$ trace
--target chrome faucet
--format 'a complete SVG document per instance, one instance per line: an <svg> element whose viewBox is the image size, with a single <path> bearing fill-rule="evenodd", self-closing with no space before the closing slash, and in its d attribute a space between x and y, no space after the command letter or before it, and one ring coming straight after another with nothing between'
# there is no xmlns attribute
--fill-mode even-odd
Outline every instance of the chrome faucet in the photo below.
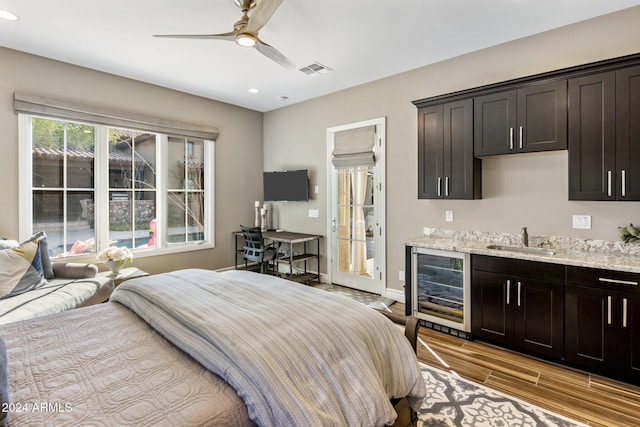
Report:
<svg viewBox="0 0 640 427"><path fill-rule="evenodd" d="M522 237L522 247L528 247L529 243L529 238L527 230L527 227L523 227L521 231Z"/></svg>

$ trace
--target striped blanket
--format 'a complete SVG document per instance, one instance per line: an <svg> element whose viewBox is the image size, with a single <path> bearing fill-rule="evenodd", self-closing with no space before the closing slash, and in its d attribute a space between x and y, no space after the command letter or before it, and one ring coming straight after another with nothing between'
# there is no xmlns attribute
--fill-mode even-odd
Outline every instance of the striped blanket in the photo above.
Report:
<svg viewBox="0 0 640 427"><path fill-rule="evenodd" d="M234 387L247 406L250 418L260 426L379 426L392 423L397 416L388 399L408 396L413 408L418 410L425 394L425 387L415 355L401 332L384 316L351 299L273 277L244 271L216 272L192 269L173 272L127 281L117 288L110 299L129 307L166 338Z"/></svg>

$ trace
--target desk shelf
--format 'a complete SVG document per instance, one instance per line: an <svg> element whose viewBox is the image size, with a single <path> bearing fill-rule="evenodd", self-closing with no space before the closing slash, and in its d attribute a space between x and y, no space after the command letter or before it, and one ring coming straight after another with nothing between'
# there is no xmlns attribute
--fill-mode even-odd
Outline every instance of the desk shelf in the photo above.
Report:
<svg viewBox="0 0 640 427"><path fill-rule="evenodd" d="M262 233L263 237L266 241L280 242L281 246L280 251L284 250L288 255L278 257L276 260L276 265L284 264L288 265L289 273L277 273L280 277L301 283L305 283L314 280L319 282L320 274L320 240L322 236L318 235L290 232L283 231L283 232L268 231ZM242 232L234 232L236 253L235 268L239 269L238 259L242 260L243 253L242 248ZM308 271L308 263L315 260L316 272ZM304 272L296 274L293 272L295 267L297 271L299 264ZM296 244L302 253L296 254ZM313 241L317 245L310 245ZM315 248L315 253L310 250ZM278 272L280 267L276 267ZM243 269L243 265L239 266Z"/></svg>

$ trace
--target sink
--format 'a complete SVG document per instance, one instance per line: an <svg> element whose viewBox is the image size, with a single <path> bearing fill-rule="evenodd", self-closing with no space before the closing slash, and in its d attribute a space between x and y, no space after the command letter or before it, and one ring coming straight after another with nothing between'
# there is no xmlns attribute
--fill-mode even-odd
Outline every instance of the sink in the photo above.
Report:
<svg viewBox="0 0 640 427"><path fill-rule="evenodd" d="M547 249L531 247L523 247L513 246L499 245L493 244L487 246L487 249L491 249L495 250L517 252L537 255L550 256L555 255L555 251Z"/></svg>

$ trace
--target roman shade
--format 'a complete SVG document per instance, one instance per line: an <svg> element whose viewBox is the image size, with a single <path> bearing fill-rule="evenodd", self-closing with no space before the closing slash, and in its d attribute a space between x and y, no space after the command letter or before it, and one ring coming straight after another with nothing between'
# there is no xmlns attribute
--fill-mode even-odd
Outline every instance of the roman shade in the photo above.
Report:
<svg viewBox="0 0 640 427"><path fill-rule="evenodd" d="M334 148L332 154L332 163L337 168L341 168L357 166L370 166L375 165L375 161L374 150L376 129L375 125L363 127L336 132L334 135Z"/></svg>
<svg viewBox="0 0 640 427"><path fill-rule="evenodd" d="M15 92L14 97L14 112L76 121L91 124L111 126L172 135L190 137L207 140L216 140L219 134L218 129L214 127L194 124L113 109L98 107L80 103Z"/></svg>

